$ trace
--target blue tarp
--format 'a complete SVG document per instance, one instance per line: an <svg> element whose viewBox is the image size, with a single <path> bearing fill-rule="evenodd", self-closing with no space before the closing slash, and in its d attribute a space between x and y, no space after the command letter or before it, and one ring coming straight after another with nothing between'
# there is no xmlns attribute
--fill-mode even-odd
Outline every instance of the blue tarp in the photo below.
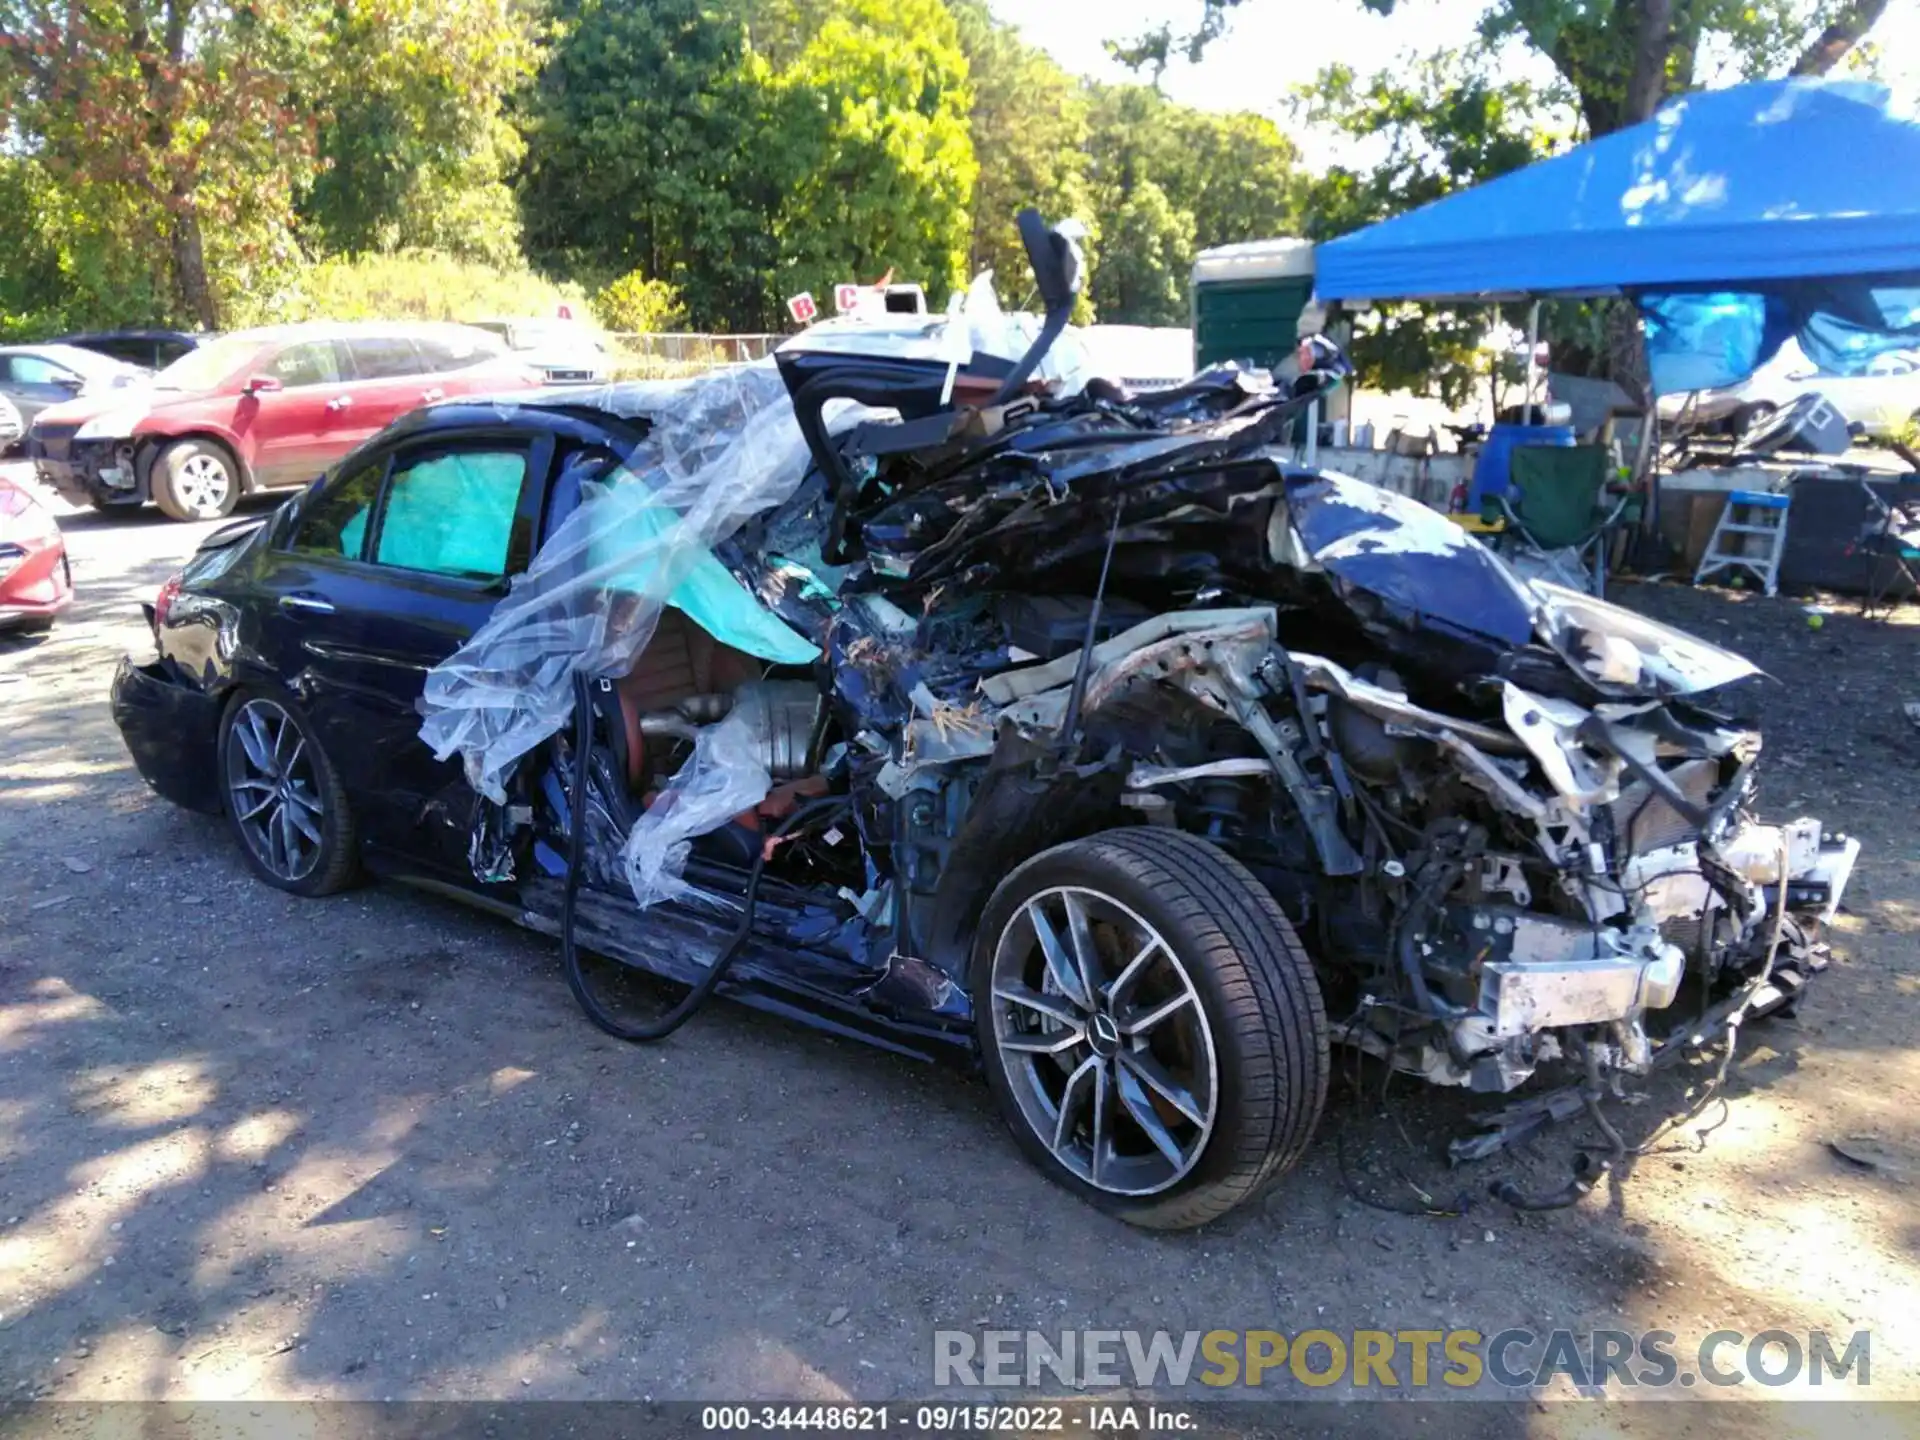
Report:
<svg viewBox="0 0 1920 1440"><path fill-rule="evenodd" d="M1488 295L1609 293L1631 289L1736 288L1729 282L1920 271L1920 124L1879 85L1842 81L1776 81L1690 95L1670 103L1651 120L1317 247L1316 291L1320 299L1443 299Z"/></svg>
<svg viewBox="0 0 1920 1440"><path fill-rule="evenodd" d="M1856 374L1881 352L1920 345L1920 119L1878 84L1788 79L1684 96L1641 124L1323 245L1316 251L1316 294L1323 301L1631 294L1646 313L1656 389L1663 391L1732 383L1766 361L1792 333L1821 370Z"/></svg>

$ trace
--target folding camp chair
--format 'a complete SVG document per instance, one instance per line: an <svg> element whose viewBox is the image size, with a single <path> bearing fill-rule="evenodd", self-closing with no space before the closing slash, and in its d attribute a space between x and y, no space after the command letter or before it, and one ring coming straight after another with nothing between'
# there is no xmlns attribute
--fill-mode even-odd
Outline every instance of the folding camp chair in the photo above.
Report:
<svg viewBox="0 0 1920 1440"><path fill-rule="evenodd" d="M1503 538L1561 581L1583 591L1604 595L1610 533L1634 497L1626 494L1613 501L1606 493L1614 462L1606 447L1522 445L1510 451L1510 490L1497 498L1508 524Z"/></svg>
<svg viewBox="0 0 1920 1440"><path fill-rule="evenodd" d="M1909 591L1920 597L1920 487L1910 499L1907 488L1916 482L1906 478L1895 482L1892 497L1884 500L1866 481L1860 482L1867 499L1869 517L1858 539L1848 550L1873 557L1861 616L1870 621L1884 605L1880 619L1888 619L1900 601L1902 579Z"/></svg>

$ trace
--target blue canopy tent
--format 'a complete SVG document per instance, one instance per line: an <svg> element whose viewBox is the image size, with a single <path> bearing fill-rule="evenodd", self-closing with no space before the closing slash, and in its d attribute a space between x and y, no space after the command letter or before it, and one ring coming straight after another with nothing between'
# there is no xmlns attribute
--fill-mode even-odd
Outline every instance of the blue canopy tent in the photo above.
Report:
<svg viewBox="0 0 1920 1440"><path fill-rule="evenodd" d="M1758 83L1677 98L1651 120L1320 246L1316 256L1316 294L1321 301L1416 300L1470 302L1522 297L1632 296L1645 314L1655 390L1663 393L1733 383L1764 363L1791 334L1821 369L1855 374L1886 350L1920 346L1920 119L1897 105L1884 87L1859 82L1790 80Z"/></svg>

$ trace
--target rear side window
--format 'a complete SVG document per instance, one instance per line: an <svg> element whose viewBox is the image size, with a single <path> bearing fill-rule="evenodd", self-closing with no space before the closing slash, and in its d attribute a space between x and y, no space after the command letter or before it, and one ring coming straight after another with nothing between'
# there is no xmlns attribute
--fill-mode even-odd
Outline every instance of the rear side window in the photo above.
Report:
<svg viewBox="0 0 1920 1440"><path fill-rule="evenodd" d="M364 380L396 378L422 373L423 365L412 340L402 336L356 338L348 341L357 378Z"/></svg>
<svg viewBox="0 0 1920 1440"><path fill-rule="evenodd" d="M340 359L334 344L325 340L290 345L282 348L267 362L266 372L288 388L341 382L343 377Z"/></svg>
<svg viewBox="0 0 1920 1440"><path fill-rule="evenodd" d="M396 458L376 535L373 559L378 563L466 579L495 580L507 575L522 491L528 474L528 452L521 448L465 447L459 449L418 451Z"/></svg>
<svg viewBox="0 0 1920 1440"><path fill-rule="evenodd" d="M319 495L300 518L289 548L297 553L335 558L360 559L369 515L379 490L384 467L377 463L359 469Z"/></svg>

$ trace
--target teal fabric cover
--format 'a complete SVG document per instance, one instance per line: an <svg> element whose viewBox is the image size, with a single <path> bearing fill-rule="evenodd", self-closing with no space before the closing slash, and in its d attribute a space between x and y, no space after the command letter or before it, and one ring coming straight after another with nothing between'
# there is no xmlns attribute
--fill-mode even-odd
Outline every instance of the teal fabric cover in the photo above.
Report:
<svg viewBox="0 0 1920 1440"><path fill-rule="evenodd" d="M674 569L686 569L673 583L665 603L680 611L719 642L777 664L808 664L819 657L819 648L776 617L708 550L686 558L661 542L664 535L680 523L679 515L668 507L648 507L630 511L619 521L595 531L589 547L589 570L615 566L606 588L643 595L657 593L663 578L660 569L670 555L675 557ZM627 569L618 568L621 555L639 556Z"/></svg>

